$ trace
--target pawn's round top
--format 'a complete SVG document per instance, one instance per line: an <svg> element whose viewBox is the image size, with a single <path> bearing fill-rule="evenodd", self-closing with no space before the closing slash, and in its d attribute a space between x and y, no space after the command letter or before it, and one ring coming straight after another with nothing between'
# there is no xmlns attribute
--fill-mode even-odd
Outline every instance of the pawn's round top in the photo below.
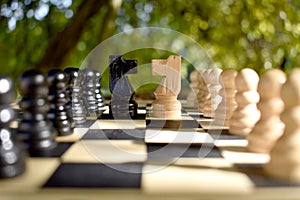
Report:
<svg viewBox="0 0 300 200"><path fill-rule="evenodd" d="M82 71L85 77L87 77L91 78L95 77L95 71L91 69L86 69L82 70Z"/></svg>
<svg viewBox="0 0 300 200"><path fill-rule="evenodd" d="M295 106L299 106L300 104L300 78L299 80L300 74L300 69L298 68L294 68L291 72L286 82L283 86L281 92L281 97L285 104L285 109L288 109Z"/></svg>
<svg viewBox="0 0 300 200"><path fill-rule="evenodd" d="M205 82L209 82L207 81L208 77L209 73L210 73L211 69L205 69L201 71L201 74L203 78L205 81Z"/></svg>
<svg viewBox="0 0 300 200"><path fill-rule="evenodd" d="M3 75L0 75L0 105L4 105L9 104L13 102L15 98L15 90L14 85L11 79L10 78Z"/></svg>
<svg viewBox="0 0 300 200"><path fill-rule="evenodd" d="M15 116L15 113L13 109L9 107L0 107L0 127L4 127L8 128L10 123L14 120Z"/></svg>
<svg viewBox="0 0 300 200"><path fill-rule="evenodd" d="M210 70L209 71L208 75L207 80L209 84L217 85L219 80L220 75L222 71L221 69L217 68L213 68Z"/></svg>
<svg viewBox="0 0 300 200"><path fill-rule="evenodd" d="M94 83L96 76L95 77L95 72L91 69L85 69L83 70L82 71L84 75L85 81L87 83Z"/></svg>
<svg viewBox="0 0 300 200"><path fill-rule="evenodd" d="M284 84L286 80L286 76L284 72L278 69L270 69L263 74L261 75L260 80L258 86L258 91L260 95L260 97L266 99L274 97L279 97L282 85Z"/></svg>
<svg viewBox="0 0 300 200"><path fill-rule="evenodd" d="M69 84L71 84L75 82L75 80L79 82L81 82L82 76L82 74L79 68L71 67L67 67L69 68L64 69L64 71L68 77L69 79Z"/></svg>
<svg viewBox="0 0 300 200"><path fill-rule="evenodd" d="M47 81L50 86L50 88L54 88L57 89L57 90L66 88L68 82L68 78L65 72L59 69L53 69L49 71L47 75Z"/></svg>
<svg viewBox="0 0 300 200"><path fill-rule="evenodd" d="M199 74L199 71L197 70L193 70L190 74L190 81L193 82L197 82Z"/></svg>
<svg viewBox="0 0 300 200"><path fill-rule="evenodd" d="M44 97L48 95L48 88L47 83L45 77L40 71L32 69L25 72L19 77L19 90L21 95L24 96L28 96L26 95L37 97Z"/></svg>
<svg viewBox="0 0 300 200"><path fill-rule="evenodd" d="M230 88L235 88L235 79L238 73L235 69L226 69L222 71L220 78L222 80L218 81L225 86L229 87Z"/></svg>
<svg viewBox="0 0 300 200"><path fill-rule="evenodd" d="M94 72L95 77L95 81L98 82L100 81L102 77L100 72L96 70L93 70Z"/></svg>
<svg viewBox="0 0 300 200"><path fill-rule="evenodd" d="M237 90L242 92L244 91L253 90L257 90L258 83L259 81L259 77L257 73L252 69L248 68L245 68L241 70L236 77L235 82Z"/></svg>
<svg viewBox="0 0 300 200"><path fill-rule="evenodd" d="M73 87L77 87L76 88L80 87L81 84L82 86L83 81L84 81L82 72L81 71L79 68L71 67L67 67L69 68L64 69L64 71L68 77L68 79L69 89Z"/></svg>

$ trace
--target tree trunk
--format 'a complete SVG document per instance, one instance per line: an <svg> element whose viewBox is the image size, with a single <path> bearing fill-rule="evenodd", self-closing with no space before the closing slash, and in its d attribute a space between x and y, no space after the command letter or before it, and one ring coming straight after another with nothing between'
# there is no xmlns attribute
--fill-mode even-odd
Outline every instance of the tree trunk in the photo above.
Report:
<svg viewBox="0 0 300 200"><path fill-rule="evenodd" d="M108 7L108 11L106 14L103 26L102 25L102 30L99 37L100 41L98 42L101 42L108 38L109 37L115 32L116 28L115 20L117 16L117 14L122 4L122 0L111 0Z"/></svg>
<svg viewBox="0 0 300 200"><path fill-rule="evenodd" d="M59 32L51 38L46 48L44 56L41 59L36 65L36 67L43 71L49 70L51 68L59 68L65 66L62 66L70 51L75 47L83 33L84 29L88 23L90 18L99 12L101 8L109 2L108 0L83 0L79 6L71 22L63 31Z"/></svg>

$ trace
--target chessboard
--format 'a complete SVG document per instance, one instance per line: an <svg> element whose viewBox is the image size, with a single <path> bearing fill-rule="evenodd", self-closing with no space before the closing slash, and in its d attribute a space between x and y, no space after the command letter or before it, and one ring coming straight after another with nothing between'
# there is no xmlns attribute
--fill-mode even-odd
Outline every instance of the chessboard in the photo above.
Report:
<svg viewBox="0 0 300 200"><path fill-rule="evenodd" d="M194 197L198 199L230 199L234 198L243 199L298 199L300 192L300 187L294 184L273 179L267 176L264 171L264 165L269 161L269 156L265 154L251 153L246 151L247 141L245 137L229 135L226 127L213 127L211 123L212 119L203 117L196 109L185 107L183 102L182 118L178 127L164 127L168 119L152 119L148 116L151 111L151 102L145 102L139 101L138 119L109 119L107 109L100 118L96 119L89 118L83 125L77 125L72 135L57 137L58 146L48 155L44 157L27 157L26 162L26 169L25 173L14 178L0 180L0 189L1 199L84 199L103 198L107 199L163 198L171 197L178 198Z"/></svg>

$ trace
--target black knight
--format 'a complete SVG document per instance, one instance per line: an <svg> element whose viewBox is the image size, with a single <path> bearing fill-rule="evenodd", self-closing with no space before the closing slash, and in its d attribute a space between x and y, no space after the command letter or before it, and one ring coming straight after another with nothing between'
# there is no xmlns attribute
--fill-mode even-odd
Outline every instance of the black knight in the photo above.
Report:
<svg viewBox="0 0 300 200"><path fill-rule="evenodd" d="M109 56L110 80L110 89L112 97L109 107L110 115L114 118L137 118L137 103L133 99L134 91L126 75L127 74L133 74L137 73L137 60L126 60L121 56Z"/></svg>

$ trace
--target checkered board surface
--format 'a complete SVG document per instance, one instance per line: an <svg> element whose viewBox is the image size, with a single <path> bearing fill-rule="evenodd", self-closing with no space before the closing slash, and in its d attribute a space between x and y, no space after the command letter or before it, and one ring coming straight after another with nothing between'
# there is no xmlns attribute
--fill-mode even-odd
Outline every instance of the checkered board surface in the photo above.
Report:
<svg viewBox="0 0 300 200"><path fill-rule="evenodd" d="M76 127L73 135L57 138L58 146L46 157L35 157L27 158L27 168L24 174L16 178L0 180L0 192L11 191L43 191L55 188L61 190L73 188L90 188L103 189L107 188L122 189L133 189L143 193L216 193L240 193L251 194L262 188L299 188L294 184L273 179L267 176L262 168L269 159L269 155L251 153L246 151L247 141L244 137L229 135L226 128L214 127L210 125L212 120L201 116L196 110L186 108L182 112L182 119L178 128L160 128L165 123L165 119L150 119L147 113L148 107L142 106L139 110L139 118L134 120L112 120L105 114L99 119L90 119L85 123Z"/></svg>

